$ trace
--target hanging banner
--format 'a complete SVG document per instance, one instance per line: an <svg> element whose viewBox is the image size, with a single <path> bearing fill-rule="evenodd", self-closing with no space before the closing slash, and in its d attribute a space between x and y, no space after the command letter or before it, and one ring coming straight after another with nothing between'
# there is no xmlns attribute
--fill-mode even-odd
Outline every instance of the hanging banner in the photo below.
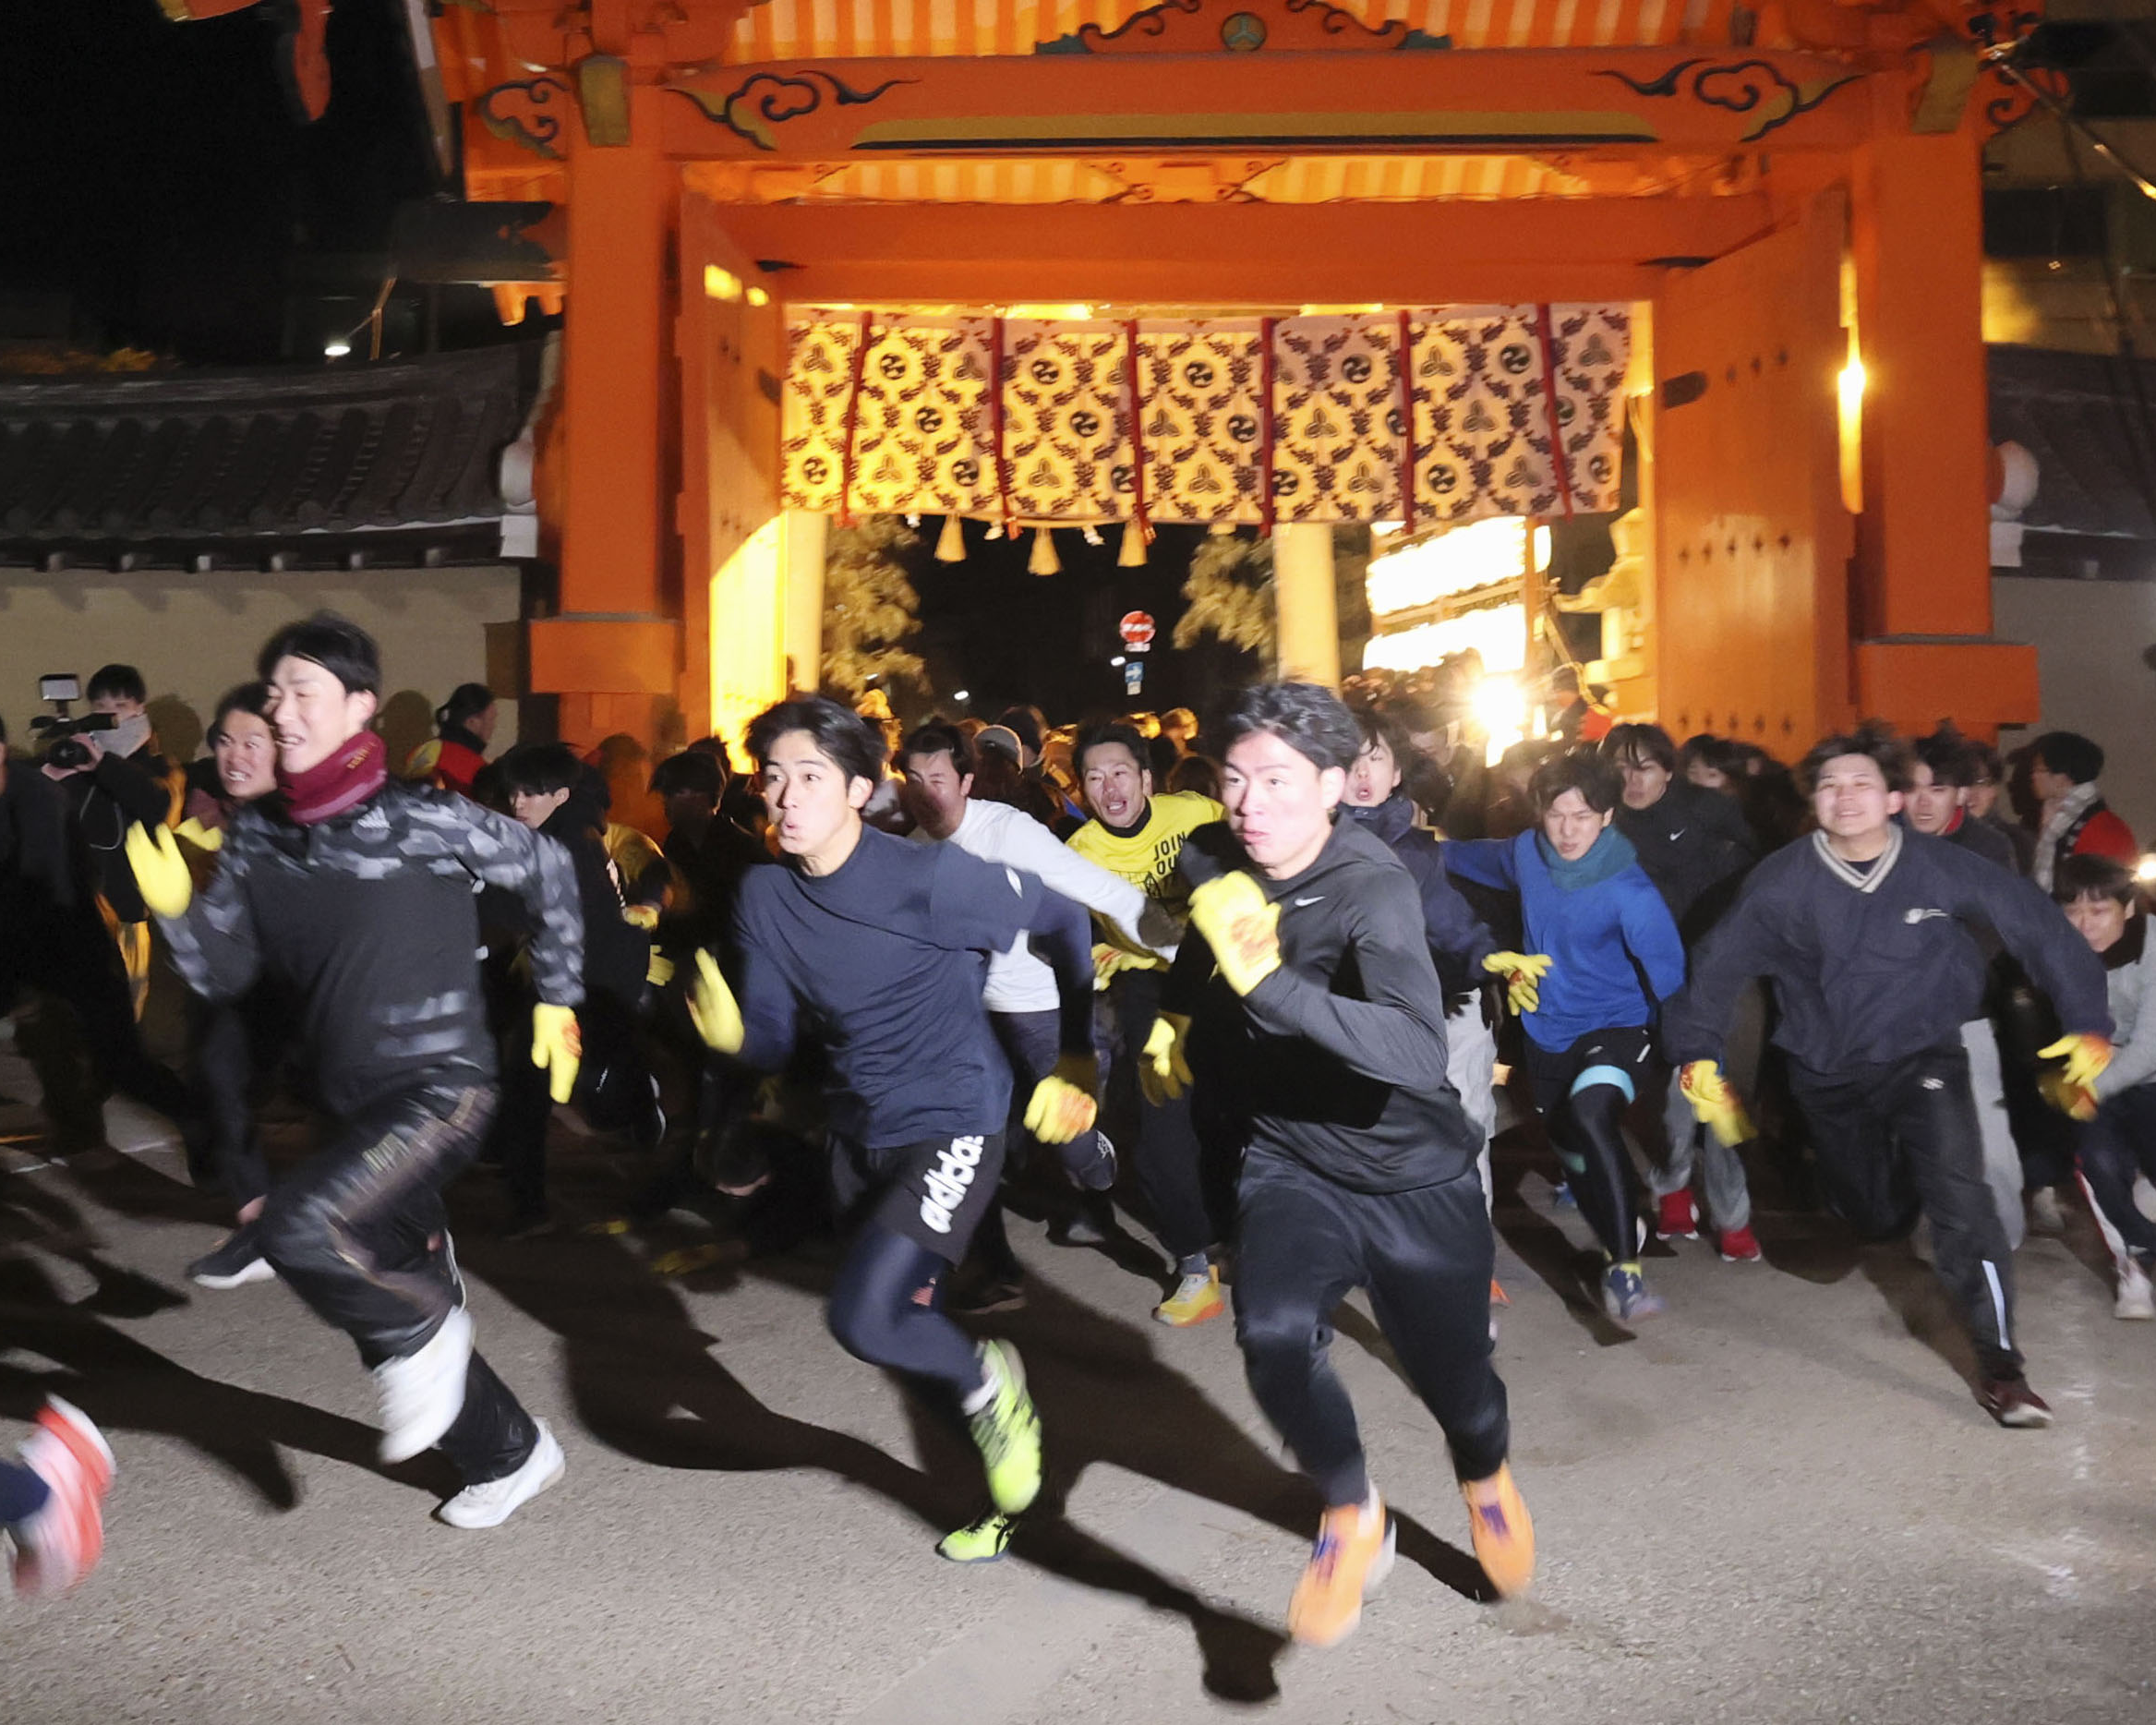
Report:
<svg viewBox="0 0 2156 1725"><path fill-rule="evenodd" d="M1416 525L1501 515L1562 516L1616 508L1631 320L1627 305L1557 304L1270 319L1060 321L803 310L791 320L782 428L785 506L825 513L951 513L1036 524L1150 521L1191 524L1403 520L1411 505Z"/></svg>

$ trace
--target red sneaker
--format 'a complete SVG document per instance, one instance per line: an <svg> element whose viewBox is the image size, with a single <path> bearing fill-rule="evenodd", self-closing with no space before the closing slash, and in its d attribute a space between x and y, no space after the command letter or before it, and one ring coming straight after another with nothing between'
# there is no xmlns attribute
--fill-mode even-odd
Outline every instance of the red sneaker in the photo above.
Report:
<svg viewBox="0 0 2156 1725"><path fill-rule="evenodd" d="M1687 1189L1663 1195L1659 1200L1656 1233L1665 1239L1698 1237L1698 1212L1691 1192Z"/></svg>
<svg viewBox="0 0 2156 1725"><path fill-rule="evenodd" d="M1751 1228L1747 1225L1726 1230L1720 1236L1718 1244L1720 1256L1726 1262L1754 1262L1762 1261L1764 1253Z"/></svg>
<svg viewBox="0 0 2156 1725"><path fill-rule="evenodd" d="M55 1593L73 1586L96 1565L102 1549L102 1504L113 1479L114 1458L98 1429L74 1406L54 1396L40 1412L35 1431L22 1448L23 1462L48 1486L48 1502L13 1531L18 1549L13 1574L17 1589L25 1594Z"/></svg>

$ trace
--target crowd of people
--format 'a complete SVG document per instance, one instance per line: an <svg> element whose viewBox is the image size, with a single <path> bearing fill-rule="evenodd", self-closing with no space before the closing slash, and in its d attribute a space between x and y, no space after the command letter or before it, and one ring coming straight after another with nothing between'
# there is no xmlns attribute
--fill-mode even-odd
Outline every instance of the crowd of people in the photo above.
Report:
<svg viewBox="0 0 2156 1725"><path fill-rule="evenodd" d="M1042 1489L1044 1435L1017 1349L959 1321L1027 1300L1001 1194L1024 1179L1048 1193L1053 1239L1098 1245L1134 1217L1165 1254L1151 1318L1181 1329L1232 1312L1253 1396L1324 1501L1312 1554L1287 1608L1297 1641L1338 1643L1391 1562L1394 1529L1328 1353L1334 1309L1358 1288L1451 1449L1476 1556L1500 1596L1531 1585L1534 1527L1511 1470L1507 1391L1496 1369L1493 1142L1504 1091L1517 1092L1594 1244L1577 1292L1626 1329L1666 1314L1642 1258L1651 1234L1757 1262L1750 1176L1764 1168L1871 1240L1917 1234L1969 1337L1979 1405L2005 1428L2051 1424L2016 1340L2012 1251L2083 1196L2115 1258L2115 1314L2150 1320L2156 1232L2135 1190L2156 1168L2156 979L2128 829L2102 802L2098 744L2054 731L2007 762L1949 726L1911 741L1870 725L1823 739L1793 767L1741 742L1612 720L1567 686L1542 737L1490 757L1460 675L1246 688L1204 726L1186 708L1054 729L1036 708L900 727L886 702L789 695L729 743L712 737L654 763L635 741L518 743L490 762L494 697L467 683L439 710L440 738L396 771L373 724L384 683L374 642L326 613L282 629L217 709L202 762L158 757L132 668L100 670L89 699L116 721L62 757L0 754L0 1008L31 996L76 1021L97 1081L169 1115L233 1226L189 1274L212 1289L278 1278L353 1343L379 1389L385 1460L440 1447L464 1482L438 1513L455 1527L495 1527L564 1476L565 1451L478 1354L442 1192L477 1162L499 1165L508 1234L540 1239L558 1224L547 1177L554 1106L640 1152L636 1215L694 1200L753 1212L805 1191L842 1240L826 1316L841 1349L894 1373L980 1452L982 1513L937 1546L956 1562L998 1559ZM19 1586L65 1587L96 1562L114 1457L87 1414L54 1401L0 1487ZM187 986L187 1062L177 1074L144 1053L136 1011L157 951ZM313 1145L280 1172L259 1142L258 1101L273 1082L312 1104Z"/></svg>

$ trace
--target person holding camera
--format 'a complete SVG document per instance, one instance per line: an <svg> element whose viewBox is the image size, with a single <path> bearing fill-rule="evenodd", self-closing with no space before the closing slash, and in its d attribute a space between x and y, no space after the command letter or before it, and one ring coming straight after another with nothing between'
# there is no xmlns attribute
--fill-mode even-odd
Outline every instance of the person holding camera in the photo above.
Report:
<svg viewBox="0 0 2156 1725"><path fill-rule="evenodd" d="M151 828L175 821L181 794L179 775L158 751L146 710L146 685L138 669L116 662L102 667L89 681L87 694L92 715L110 718L109 727L62 736L48 750L41 771L60 786L87 882L102 903L126 971L134 1013L139 1018L147 990L151 947L148 915L126 860L124 846L127 826L139 822Z"/></svg>
<svg viewBox="0 0 2156 1725"><path fill-rule="evenodd" d="M119 953L106 935L65 790L38 762L11 753L0 727L0 1013L12 1009L21 990L33 989L66 1004L77 1020L100 1090L122 1092L173 1119L193 1152L203 1135L199 1112L179 1077L150 1056L140 1043ZM39 1060L48 1112L63 1150L89 1148L102 1132L93 1116L73 1134L66 1122L54 1062Z"/></svg>

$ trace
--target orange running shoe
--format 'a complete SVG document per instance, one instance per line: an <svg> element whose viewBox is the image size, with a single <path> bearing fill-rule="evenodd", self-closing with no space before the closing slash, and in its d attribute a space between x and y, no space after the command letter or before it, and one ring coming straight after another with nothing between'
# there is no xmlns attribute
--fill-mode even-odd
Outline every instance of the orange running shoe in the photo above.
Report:
<svg viewBox="0 0 2156 1725"><path fill-rule="evenodd" d="M1535 1545L1532 1520L1507 1465L1501 1465L1496 1473L1484 1479L1462 1483L1463 1495L1470 1513L1474 1551L1499 1596L1510 1598L1525 1592L1534 1578Z"/></svg>
<svg viewBox="0 0 2156 1725"><path fill-rule="evenodd" d="M1382 1582L1393 1561L1395 1533L1381 1500L1373 1492L1367 1504L1327 1509L1310 1560L1293 1596L1288 1611L1288 1630L1296 1643L1330 1648L1348 1636L1358 1624L1364 1600Z"/></svg>

